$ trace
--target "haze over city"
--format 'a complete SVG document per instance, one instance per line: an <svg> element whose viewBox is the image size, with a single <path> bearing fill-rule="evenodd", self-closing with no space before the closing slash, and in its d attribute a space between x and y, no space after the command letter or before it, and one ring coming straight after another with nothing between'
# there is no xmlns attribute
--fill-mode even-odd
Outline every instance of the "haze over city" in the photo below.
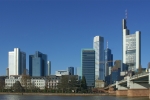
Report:
<svg viewBox="0 0 150 100"><path fill-rule="evenodd" d="M8 66L8 52L13 50L15 48L19 48L26 53L26 66L28 69L28 56L35 53L35 51L40 51L43 53L48 55L48 59L52 62L51 66L52 70L52 74L54 74L56 70L65 69L70 66L77 67L81 67L81 49L86 48L93 48L93 37L99 35L104 37L105 45L105 49L107 40L111 49L115 60L119 59L122 60L122 19L125 18L125 11L127 8L128 16L127 21L127 25L130 30L130 33L135 33L136 30L141 31L141 61L142 67L146 68L149 61L148 54L150 49L148 45L150 20L149 17L149 1L142 1L142 3L138 0L135 2L128 0L119 1L121 0L111 1L98 0L92 1L88 0L88 1L83 0L77 1L73 0L71 1L67 0L63 1L59 0L42 1L6 1L2 0L0 3L0 36L0 41L1 49L0 55L1 65L0 75L6 75L6 69Z"/></svg>

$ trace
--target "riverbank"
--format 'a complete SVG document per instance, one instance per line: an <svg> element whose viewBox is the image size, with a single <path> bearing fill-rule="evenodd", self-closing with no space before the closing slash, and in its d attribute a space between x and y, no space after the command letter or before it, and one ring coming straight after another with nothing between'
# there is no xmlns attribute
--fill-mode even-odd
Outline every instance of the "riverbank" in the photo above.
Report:
<svg viewBox="0 0 150 100"><path fill-rule="evenodd" d="M13 93L1 92L0 95L43 95L56 96L97 96L108 95L110 94L104 93Z"/></svg>

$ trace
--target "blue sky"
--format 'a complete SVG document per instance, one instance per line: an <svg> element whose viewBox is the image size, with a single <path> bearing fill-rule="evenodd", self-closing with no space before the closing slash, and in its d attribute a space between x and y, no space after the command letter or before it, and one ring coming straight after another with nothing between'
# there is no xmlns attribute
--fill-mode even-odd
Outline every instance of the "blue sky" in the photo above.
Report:
<svg viewBox="0 0 150 100"><path fill-rule="evenodd" d="M142 67L147 67L148 62L150 61L149 57L150 53L149 43L149 39L150 35L149 31L150 27L150 11L149 13L150 5L150 0L88 0L21 0L23 1L15 0L1 0L0 3L0 62L1 71L0 69L0 75L5 75L8 64L8 52L13 50L16 46L27 54L27 69L29 65L28 62L28 58L29 54L34 54L36 50L48 55L48 60L52 61L52 74L54 74L56 70L60 70L65 69L70 66L76 67L80 67L81 63L81 48L93 48L93 37L97 35L103 36L105 40L105 49L107 39L109 43L109 47L114 55L114 60L122 59L122 19L125 18L125 10L128 9L128 15L127 24L131 34L140 29L141 33L141 46L141 51Z"/></svg>

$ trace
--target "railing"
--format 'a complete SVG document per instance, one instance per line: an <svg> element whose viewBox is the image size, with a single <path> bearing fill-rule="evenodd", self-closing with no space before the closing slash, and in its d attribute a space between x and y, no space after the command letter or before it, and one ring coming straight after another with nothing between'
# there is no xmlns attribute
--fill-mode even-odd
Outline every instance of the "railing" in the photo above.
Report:
<svg viewBox="0 0 150 100"><path fill-rule="evenodd" d="M134 78L135 78L148 74L148 72L145 72L135 75L132 76L131 79Z"/></svg>

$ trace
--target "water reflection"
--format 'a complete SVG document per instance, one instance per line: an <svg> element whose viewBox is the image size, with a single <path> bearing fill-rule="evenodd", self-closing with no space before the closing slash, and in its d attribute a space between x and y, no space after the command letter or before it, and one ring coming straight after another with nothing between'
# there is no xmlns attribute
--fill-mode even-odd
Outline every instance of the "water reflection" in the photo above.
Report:
<svg viewBox="0 0 150 100"><path fill-rule="evenodd" d="M34 95L35 96L31 95L0 95L0 100L50 100L48 99L53 100L149 100L148 97L139 97L137 98L138 97L134 98L123 97L109 96L42 96L36 95L38 96Z"/></svg>

